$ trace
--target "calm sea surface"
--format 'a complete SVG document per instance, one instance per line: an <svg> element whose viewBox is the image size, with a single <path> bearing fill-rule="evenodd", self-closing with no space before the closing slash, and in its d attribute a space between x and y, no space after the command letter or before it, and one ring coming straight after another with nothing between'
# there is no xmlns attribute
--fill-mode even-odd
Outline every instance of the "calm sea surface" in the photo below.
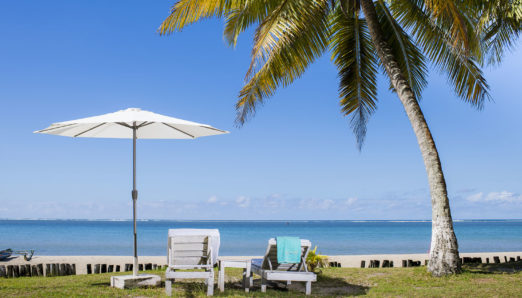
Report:
<svg viewBox="0 0 522 298"><path fill-rule="evenodd" d="M260 255L264 253L268 239L277 236L297 236L311 240L321 253L333 255L341 254L424 253L429 249L431 230L431 222L427 221L139 221L138 226L138 254L143 255L166 255L167 230L171 228L216 228L220 230L221 236L220 255ZM9 248L18 250L35 249L37 255L132 255L132 221L40 220L0 220L0 249ZM522 220L485 220L481 221L456 221L454 225L461 252L522 251Z"/></svg>

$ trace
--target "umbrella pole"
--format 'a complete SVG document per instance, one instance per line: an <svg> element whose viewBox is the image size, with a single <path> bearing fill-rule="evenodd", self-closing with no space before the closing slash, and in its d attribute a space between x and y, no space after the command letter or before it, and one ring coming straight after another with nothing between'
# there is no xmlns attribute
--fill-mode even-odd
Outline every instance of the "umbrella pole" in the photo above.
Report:
<svg viewBox="0 0 522 298"><path fill-rule="evenodd" d="M138 266L137 245L137 237L136 220L137 214L136 210L136 206L138 194L136 187L136 143L137 135L136 137L137 128L134 122L133 131L133 188L132 192L133 208L133 220L134 242L134 257L133 272L133 276L138 276Z"/></svg>

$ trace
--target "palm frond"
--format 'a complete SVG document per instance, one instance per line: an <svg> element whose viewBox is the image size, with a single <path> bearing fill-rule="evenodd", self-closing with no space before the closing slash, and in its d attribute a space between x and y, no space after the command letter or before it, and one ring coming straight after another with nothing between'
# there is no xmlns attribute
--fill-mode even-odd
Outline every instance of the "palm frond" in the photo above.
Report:
<svg viewBox="0 0 522 298"><path fill-rule="evenodd" d="M485 60L487 64L497 64L501 62L505 52L513 49L522 31L522 1L502 0L496 1L485 1L480 8L481 13L477 27L477 32L481 33Z"/></svg>
<svg viewBox="0 0 522 298"><path fill-rule="evenodd" d="M427 83L426 79L427 73L426 59L422 53L418 48L411 40L407 34L394 19L383 0L378 0L378 5L376 5L376 11L379 18L379 23L382 24L381 29L390 47L395 58L398 63L403 75L407 80L417 99L421 99L422 91ZM390 83L390 88L393 89Z"/></svg>
<svg viewBox="0 0 522 298"><path fill-rule="evenodd" d="M236 105L237 112L236 123L241 126L250 115L254 114L258 105L263 103L264 99L272 95L278 87L285 87L301 76L310 64L323 53L327 46L328 22L328 0L312 1L287 0L289 7L284 8L286 13L277 13L264 20L258 29L258 35L267 35L269 46L262 45L258 46L265 49L263 53L257 60L262 66L258 69L249 69L248 81L240 92L239 99ZM262 37L258 36L257 43ZM274 19L276 15L281 19ZM255 50L252 55L256 55Z"/></svg>
<svg viewBox="0 0 522 298"><path fill-rule="evenodd" d="M234 46L236 45L238 36L251 25L262 22L266 17L278 7L280 0L256 0L252 1L244 1L235 7L227 14L225 27L224 31L224 35L229 45Z"/></svg>
<svg viewBox="0 0 522 298"><path fill-rule="evenodd" d="M170 15L163 21L158 30L161 35L168 34L176 31L180 31L188 25L206 18L215 17L221 17L231 10L239 6L244 2L249 0L179 0L172 6Z"/></svg>
<svg viewBox="0 0 522 298"><path fill-rule="evenodd" d="M427 10L437 23L444 23L449 25L449 32L452 41L452 45L456 48L462 49L468 52L472 48L472 44L476 44L476 41L471 40L474 39L470 29L466 15L464 15L464 10L460 9L458 1L450 0L423 0L424 4Z"/></svg>
<svg viewBox="0 0 522 298"><path fill-rule="evenodd" d="M339 90L341 100L340 102L343 114L351 117L350 123L356 137L358 148L361 149L366 135L366 129L369 118L376 110L377 96L377 72L378 62L365 20L360 18L356 13L348 15L341 10L343 9L337 9L334 13L331 20L331 34L330 47L332 51L332 58L338 69L340 79Z"/></svg>
<svg viewBox="0 0 522 298"><path fill-rule="evenodd" d="M481 70L474 59L466 53L453 47L453 42L451 32L434 22L430 17L429 12L425 11L422 5L423 0L394 0L390 6L390 8L397 21L414 36L417 43L423 50L425 54L439 70L447 75L450 83L457 95L465 101L476 107L481 108L485 100L490 98L488 91L489 87L485 79Z"/></svg>

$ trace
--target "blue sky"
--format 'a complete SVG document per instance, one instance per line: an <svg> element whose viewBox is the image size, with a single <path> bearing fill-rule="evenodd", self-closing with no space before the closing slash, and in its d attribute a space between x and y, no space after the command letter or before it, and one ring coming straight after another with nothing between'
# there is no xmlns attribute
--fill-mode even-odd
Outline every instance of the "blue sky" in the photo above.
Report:
<svg viewBox="0 0 522 298"><path fill-rule="evenodd" d="M369 123L367 139L362 152L358 151L347 119L341 115L338 103L336 71L328 54L314 64L303 77L271 98L245 126L239 129L234 126L234 104L249 63L251 31L241 37L236 49L228 48L222 37L222 20L208 20L168 37L160 37L155 30L166 16L173 1L3 1L0 5L0 99L1 103L0 190L0 218L131 218L131 140L78 139L32 134L34 130L45 128L51 123L97 115L131 107L136 107L229 130L232 134L193 140L148 140L138 142L138 160L139 218L167 219L429 219L431 215L430 197L423 162L409 122L396 96L387 90L388 83L380 77L379 109ZM454 218L519 218L522 213L522 159L520 74L522 54L520 49L506 57L503 66L485 70L494 100L479 112L456 98L440 74L432 71L421 103L441 155Z"/></svg>

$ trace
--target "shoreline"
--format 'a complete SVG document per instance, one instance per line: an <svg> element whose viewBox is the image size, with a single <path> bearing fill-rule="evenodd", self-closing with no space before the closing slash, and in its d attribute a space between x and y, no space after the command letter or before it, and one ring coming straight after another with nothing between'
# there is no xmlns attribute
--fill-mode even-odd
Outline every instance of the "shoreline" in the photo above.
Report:
<svg viewBox="0 0 522 298"><path fill-rule="evenodd" d="M93 272L95 265L106 265L104 268L119 266L121 272L126 264L133 264L133 256L42 256L36 255L29 261L25 261L23 256L12 257L8 260L0 261L0 266L19 265L34 265L43 264L43 268L48 264L75 264L76 274L87 274L87 268L89 264ZM384 254L362 255L329 255L329 263L336 262L338 267L361 268L364 261L364 268L373 267L405 267L403 262L406 261L408 266L408 260L412 262L419 262L423 266L428 258L427 252L422 254ZM481 258L481 263L495 263L496 260L502 264L514 259L519 261L522 257L522 251L520 252L504 252L460 253L460 258ZM138 259L140 264L144 267L153 266L152 268L156 268L166 266L166 256L139 256ZM255 258L262 258L262 256L220 256L219 259L230 260L245 260Z"/></svg>

